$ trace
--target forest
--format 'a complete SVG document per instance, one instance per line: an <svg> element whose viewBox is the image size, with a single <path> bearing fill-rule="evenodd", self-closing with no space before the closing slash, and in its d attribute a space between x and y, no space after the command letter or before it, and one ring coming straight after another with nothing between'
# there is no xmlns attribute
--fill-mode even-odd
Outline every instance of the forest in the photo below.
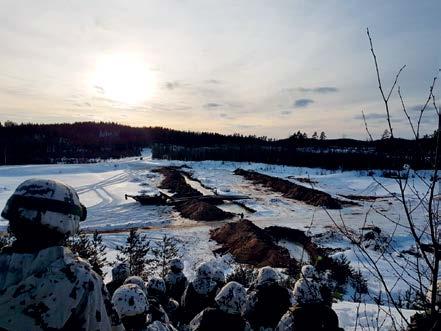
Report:
<svg viewBox="0 0 441 331"><path fill-rule="evenodd" d="M193 161L212 160L258 162L286 165L316 167L347 170L356 169L375 169L379 168L400 169L405 163L416 169L428 168L433 164L436 139L436 132L417 141L390 137L385 134L380 140L326 139L326 132L314 133L309 139L306 134L299 131L295 132L288 138L279 140L251 135L245 136L240 134L226 135L216 133L181 131L160 127L134 127L108 122L86 122L51 124L19 124L7 121L0 125L0 165L63 163L81 163L96 162L100 159L140 156L142 148L152 147L153 158Z"/></svg>

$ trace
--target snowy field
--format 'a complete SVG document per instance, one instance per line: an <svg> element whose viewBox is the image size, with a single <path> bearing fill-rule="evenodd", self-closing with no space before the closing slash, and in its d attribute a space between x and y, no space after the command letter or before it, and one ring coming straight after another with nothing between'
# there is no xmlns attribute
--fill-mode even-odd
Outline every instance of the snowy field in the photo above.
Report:
<svg viewBox="0 0 441 331"><path fill-rule="evenodd" d="M209 230L219 226L224 222L196 222L182 218L169 206L142 206L131 199L125 200L124 194L157 193L161 176L151 171L159 166L187 164L189 170L205 187L212 188L212 192L231 194L245 194L251 198L244 203L258 212L250 214L236 205L225 205L220 208L237 213L244 212L245 216L261 227L277 225L306 230L311 234L318 234L326 231L334 224L331 217L339 222L342 218L351 229L358 230L364 223L378 226L386 233L395 233L394 248L398 251L410 249L411 237L405 228L397 226L386 219L383 215L404 223L402 211L389 193L399 191L395 180L380 177L380 171L375 174L378 183L365 172L344 172L253 163L221 162L214 161L190 162L152 160L147 149L143 158L129 158L92 164L72 165L36 165L0 167L0 206L1 210L19 183L30 178L48 178L60 180L76 188L82 201L88 208L88 219L81 224L84 230L97 230L102 232L110 261L116 257L115 246L124 243L129 228L140 226L149 238L159 238L165 233L178 239L185 264L185 271L191 278L196 264L209 260L227 269L230 256L216 257L211 251L217 244L209 240ZM253 184L232 173L238 167L295 181L299 177L308 178L314 181L314 187L334 195L361 195L382 197L372 202L360 202L360 206L353 206L327 212L322 209L284 198L280 195ZM354 329L356 323L358 328L368 325L379 316L384 319L381 329L387 329L391 322L377 311L377 305L360 305L350 302L348 296L335 306L344 327ZM378 291L379 284L360 263L356 252L344 238L331 239L321 243L325 247L340 248L342 252L336 253L345 255L354 267L358 267L366 277L371 291ZM383 270L387 282L394 285L394 293L399 293L406 290L405 284L397 283L394 271L380 258L377 265ZM424 191L424 184L419 179L410 179L416 191ZM302 255L298 247L287 247L297 258ZM365 312L362 319L356 322L355 314L357 310ZM0 231L6 231L7 222L0 218ZM411 316L412 311L404 311L405 316ZM373 206L382 213L372 212ZM366 298L369 303L373 300Z"/></svg>

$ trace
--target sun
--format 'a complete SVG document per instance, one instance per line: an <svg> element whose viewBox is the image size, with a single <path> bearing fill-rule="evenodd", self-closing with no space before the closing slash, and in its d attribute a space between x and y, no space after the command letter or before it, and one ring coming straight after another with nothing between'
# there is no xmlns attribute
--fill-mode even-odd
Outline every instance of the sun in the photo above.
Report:
<svg viewBox="0 0 441 331"><path fill-rule="evenodd" d="M121 103L132 105L140 104L150 98L154 92L155 82L154 75L147 64L142 57L130 54L121 54L109 54L98 58L91 80L93 87L108 98Z"/></svg>

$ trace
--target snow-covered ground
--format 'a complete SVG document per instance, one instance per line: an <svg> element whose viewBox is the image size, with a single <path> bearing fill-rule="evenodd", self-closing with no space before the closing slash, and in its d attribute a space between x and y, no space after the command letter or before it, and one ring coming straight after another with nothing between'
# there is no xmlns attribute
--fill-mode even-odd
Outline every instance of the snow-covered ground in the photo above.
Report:
<svg viewBox="0 0 441 331"><path fill-rule="evenodd" d="M396 180L381 177L378 171L375 177L379 184L364 172L345 172L262 164L212 161L191 162L152 160L147 150L143 158L129 158L92 164L69 165L65 164L52 165L0 166L0 210L19 183L29 178L48 178L60 180L76 188L82 201L88 208L88 218L82 225L83 229L103 231L104 242L107 246L109 259L114 260L116 246L124 243L129 227L142 227L149 238L160 238L164 233L178 239L185 264L185 272L192 276L196 265L203 261L212 260L226 268L229 257L215 257L211 251L217 245L209 240L209 231L223 222L206 223L182 219L171 207L142 206L133 200L124 198L125 194L155 193L161 178L153 169L165 165L188 165L194 177L202 182L205 194L211 193L207 186L218 193L247 195L251 198L244 203L258 212L251 214L236 205L225 205L220 208L238 213L243 212L245 216L260 226L278 225L310 231L311 234L318 234L328 230L334 224L331 217L338 222L343 218L347 226L355 230L366 224L376 225L386 233L394 233L393 247L399 251L410 248L412 240L407 230L388 221L383 215L400 222L404 222L402 210L390 195L399 191ZM360 202L360 206L353 206L327 212L322 209L284 198L279 194L255 185L232 173L238 167L296 181L296 177L308 178L314 181L314 187L335 195L362 195L383 197L372 202ZM377 305L359 306L355 303L344 301L335 306L345 328L354 328L356 310L367 310L362 320L357 321L358 326L371 322L369 316L377 318ZM359 256L348 241L341 238L321 243L328 247L341 248L343 252L335 253L345 255L354 267L359 267L368 280L369 289L374 292L378 290L378 281L372 277L359 261ZM377 264L389 284L394 284L394 293L407 290L406 283L396 283L396 274L377 252L379 258ZM424 192L424 184L417 178L411 178L411 184L416 191ZM297 257L302 256L301 248L282 243ZM6 231L7 222L0 218L0 231ZM415 223L425 215L415 216ZM372 205L381 213L372 212ZM390 324L387 318L382 328Z"/></svg>

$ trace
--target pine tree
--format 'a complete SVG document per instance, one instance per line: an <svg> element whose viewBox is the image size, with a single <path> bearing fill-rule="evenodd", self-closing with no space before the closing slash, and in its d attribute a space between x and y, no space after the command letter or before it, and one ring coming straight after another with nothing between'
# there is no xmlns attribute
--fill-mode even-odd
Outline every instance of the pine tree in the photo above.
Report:
<svg viewBox="0 0 441 331"><path fill-rule="evenodd" d="M161 239L156 245L156 246L151 249L153 257L150 261L150 265L154 271L158 271L159 268L159 274L163 279L167 273L167 268L171 259L179 257L179 252L177 246L177 240L172 237L168 237L167 235L163 235Z"/></svg>
<svg viewBox="0 0 441 331"><path fill-rule="evenodd" d="M326 140L327 138L327 137L324 131L322 131L320 135L320 140Z"/></svg>
<svg viewBox="0 0 441 331"><path fill-rule="evenodd" d="M317 140L318 139L318 135L317 131L315 131L312 136L312 140L313 139Z"/></svg>
<svg viewBox="0 0 441 331"><path fill-rule="evenodd" d="M102 268L108 264L106 259L105 252L106 247L102 241L102 236L95 230L92 236L91 236L81 231L79 233L73 236L66 240L66 244L72 251L88 261L92 267L92 269L96 272L101 276L104 276Z"/></svg>
<svg viewBox="0 0 441 331"><path fill-rule="evenodd" d="M150 251L150 243L147 239L145 235L143 235L135 229L131 229L127 238L125 246L117 246L116 249L121 253L117 255L117 260L121 262L125 262L129 265L130 275L146 278L148 274L147 270L147 266L150 262L148 255Z"/></svg>
<svg viewBox="0 0 441 331"><path fill-rule="evenodd" d="M390 131L387 129L385 129L382 135L381 140L383 140L390 139L391 137Z"/></svg>

